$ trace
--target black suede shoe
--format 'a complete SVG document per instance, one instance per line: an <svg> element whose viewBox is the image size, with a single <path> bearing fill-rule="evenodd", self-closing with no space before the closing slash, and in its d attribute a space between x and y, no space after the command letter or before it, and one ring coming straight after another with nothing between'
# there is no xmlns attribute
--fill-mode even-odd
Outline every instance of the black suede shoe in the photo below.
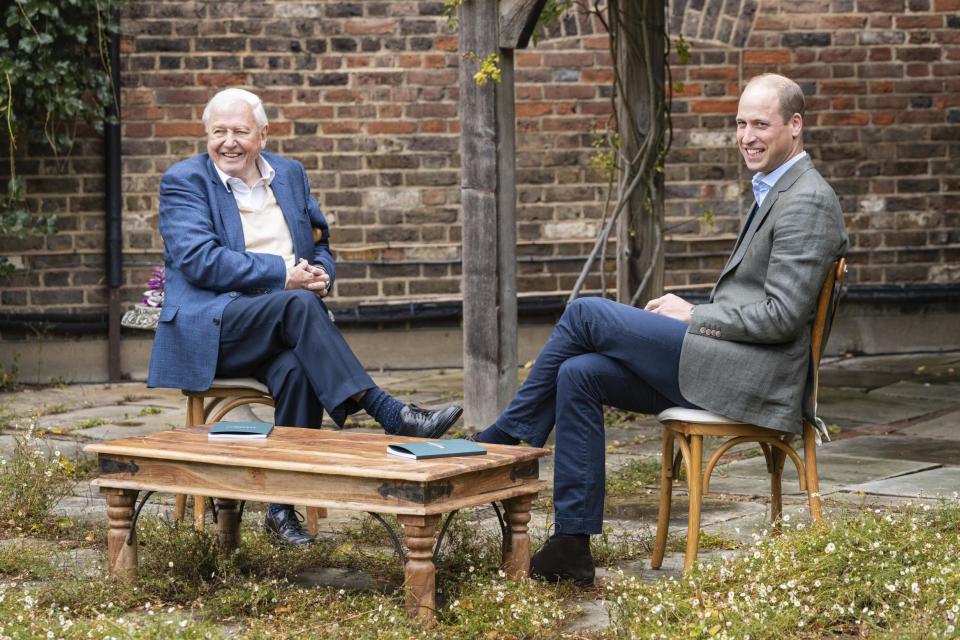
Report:
<svg viewBox="0 0 960 640"><path fill-rule="evenodd" d="M296 512L292 508L275 513L268 512L264 522L264 529L282 544L293 546L313 543L316 539L307 533L303 528Z"/></svg>
<svg viewBox="0 0 960 640"><path fill-rule="evenodd" d="M532 558L530 576L548 582L571 580L579 587L589 587L594 584L595 570L588 535L576 535L554 534Z"/></svg>
<svg viewBox="0 0 960 640"><path fill-rule="evenodd" d="M393 435L398 435L425 438L439 438L460 418L463 408L457 405L452 405L446 408L437 410L425 410L412 403L404 406L400 411L401 426Z"/></svg>

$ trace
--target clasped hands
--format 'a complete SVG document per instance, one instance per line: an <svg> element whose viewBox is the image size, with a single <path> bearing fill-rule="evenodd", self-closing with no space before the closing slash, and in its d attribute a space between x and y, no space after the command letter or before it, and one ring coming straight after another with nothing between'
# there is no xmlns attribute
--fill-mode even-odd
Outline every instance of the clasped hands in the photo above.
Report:
<svg viewBox="0 0 960 640"><path fill-rule="evenodd" d="M661 315L689 323L691 319L691 310L694 305L673 294L668 294L651 300L645 305L644 310Z"/></svg>
<svg viewBox="0 0 960 640"><path fill-rule="evenodd" d="M304 289L313 292L320 297L326 297L329 292L329 284L330 278L323 267L309 264L305 259L301 259L298 263L287 269L287 281L284 289Z"/></svg>

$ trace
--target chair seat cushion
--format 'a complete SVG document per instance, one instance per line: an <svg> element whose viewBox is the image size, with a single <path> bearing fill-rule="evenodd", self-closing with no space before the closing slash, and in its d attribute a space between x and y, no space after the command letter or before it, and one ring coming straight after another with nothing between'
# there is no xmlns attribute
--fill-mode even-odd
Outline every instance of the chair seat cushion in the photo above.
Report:
<svg viewBox="0 0 960 640"><path fill-rule="evenodd" d="M704 410L692 409L680 407L673 407L663 411L657 415L657 419L661 422L672 421L678 421L703 424L747 424L740 421L735 420Z"/></svg>
<svg viewBox="0 0 960 640"><path fill-rule="evenodd" d="M244 378L215 378L210 386L210 389L225 388L237 388L252 389L270 396L269 387L254 378L246 377Z"/></svg>

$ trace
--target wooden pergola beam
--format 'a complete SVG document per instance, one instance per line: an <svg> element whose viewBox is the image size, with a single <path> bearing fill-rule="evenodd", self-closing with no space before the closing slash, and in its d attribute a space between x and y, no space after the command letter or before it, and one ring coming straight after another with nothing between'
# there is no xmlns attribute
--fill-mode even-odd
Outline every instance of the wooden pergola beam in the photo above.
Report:
<svg viewBox="0 0 960 640"><path fill-rule="evenodd" d="M541 13L548 0L500 0L499 7L499 23L500 28L499 39L500 47L504 49L521 49L527 46L534 31Z"/></svg>

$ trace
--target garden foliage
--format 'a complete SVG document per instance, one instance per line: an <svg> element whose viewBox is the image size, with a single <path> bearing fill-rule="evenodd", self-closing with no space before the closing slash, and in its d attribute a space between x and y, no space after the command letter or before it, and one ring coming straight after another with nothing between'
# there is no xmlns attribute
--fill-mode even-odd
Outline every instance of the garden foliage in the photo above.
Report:
<svg viewBox="0 0 960 640"><path fill-rule="evenodd" d="M0 198L0 237L53 233L55 220L53 216L41 216L27 207L23 178L16 172L16 156L24 144L40 143L58 157L70 153L75 143L80 125L85 122L101 130L114 98L106 46L110 36L119 30L113 15L113 0L12 0L0 12L0 116L4 125L0 128L0 139L6 140L9 177L4 194ZM9 264L0 261L0 274L10 270Z"/></svg>

